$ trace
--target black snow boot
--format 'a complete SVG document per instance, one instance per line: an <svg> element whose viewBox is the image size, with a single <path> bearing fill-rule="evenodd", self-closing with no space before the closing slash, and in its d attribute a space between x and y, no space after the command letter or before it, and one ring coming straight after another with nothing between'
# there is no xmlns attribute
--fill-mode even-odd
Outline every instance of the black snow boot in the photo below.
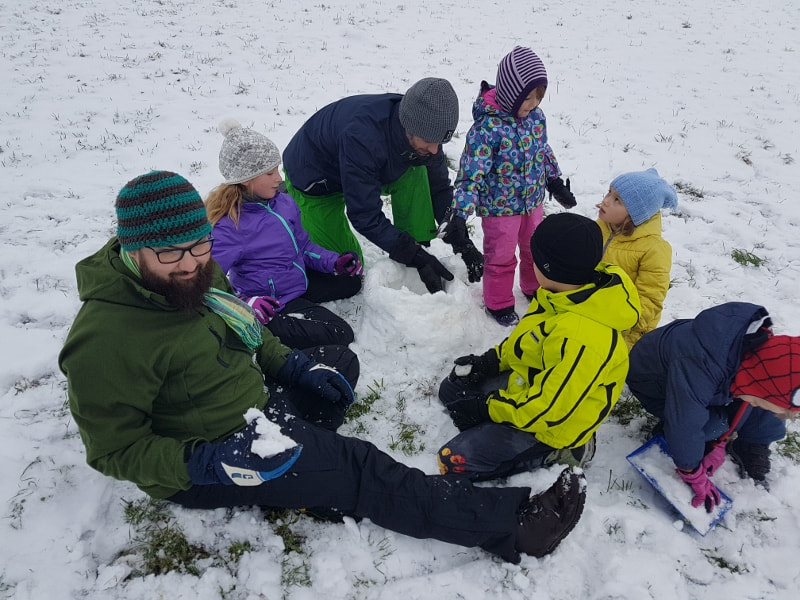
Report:
<svg viewBox="0 0 800 600"><path fill-rule="evenodd" d="M726 445L727 452L738 467L740 477L743 478L749 477L759 483L765 482L766 476L769 472L771 467L769 446L762 444L751 444L744 442L739 439L736 439Z"/></svg>
<svg viewBox="0 0 800 600"><path fill-rule="evenodd" d="M515 546L518 551L539 558L551 553L576 525L582 513L586 497L586 481L582 472L569 468L562 471L555 483L547 490L530 498L522 504L517 514L518 520Z"/></svg>

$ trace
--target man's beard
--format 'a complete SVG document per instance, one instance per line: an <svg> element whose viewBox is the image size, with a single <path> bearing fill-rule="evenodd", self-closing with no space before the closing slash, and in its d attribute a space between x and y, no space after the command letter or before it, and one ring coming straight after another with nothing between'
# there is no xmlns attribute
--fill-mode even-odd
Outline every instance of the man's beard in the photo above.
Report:
<svg viewBox="0 0 800 600"><path fill-rule="evenodd" d="M205 265L199 268L195 277L190 280L176 280L174 275L181 275L186 273L171 273L165 278L156 274L148 268L146 264L140 265L141 278L145 287L150 290L164 296L169 304L180 310L190 312L202 306L204 296L209 290L211 285L213 269L213 264L210 259Z"/></svg>

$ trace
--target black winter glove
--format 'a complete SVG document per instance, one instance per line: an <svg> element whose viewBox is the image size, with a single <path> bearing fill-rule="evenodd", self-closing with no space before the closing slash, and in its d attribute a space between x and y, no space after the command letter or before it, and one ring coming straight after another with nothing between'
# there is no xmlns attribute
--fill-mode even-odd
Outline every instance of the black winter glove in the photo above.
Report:
<svg viewBox="0 0 800 600"><path fill-rule="evenodd" d="M456 358L454 361L455 366L450 375L450 379L454 380L458 378L465 380L469 385L476 385L489 378L499 375L499 359L494 348L491 348L483 354L479 356L472 354Z"/></svg>
<svg viewBox="0 0 800 600"><path fill-rule="evenodd" d="M451 245L455 253L460 254L467 268L469 281L474 283L480 281L483 275L484 257L469 238L466 225L466 221L461 217L454 214L447 225L444 230L443 241Z"/></svg>
<svg viewBox="0 0 800 600"><path fill-rule="evenodd" d="M551 198L555 198L564 208L569 209L575 207L577 203L575 197L570 190L570 181L567 177L566 186L561 178L557 178L547 182L546 186Z"/></svg>
<svg viewBox="0 0 800 600"><path fill-rule="evenodd" d="M461 431L471 428L481 423L490 421L489 411L487 401L487 395L477 390L465 389L458 393L456 399L447 404L446 407L456 427Z"/></svg>
<svg viewBox="0 0 800 600"><path fill-rule="evenodd" d="M441 264L438 259L428 253L407 233L403 232L396 245L389 254L390 258L407 266L416 268L421 279L430 293L434 293L443 290L442 278L451 282L454 278L452 273Z"/></svg>
<svg viewBox="0 0 800 600"><path fill-rule="evenodd" d="M295 386L305 391L318 396L327 401L338 405L346 409L353 403L354 399L353 389L347 379L333 367L312 361L302 352L294 349L287 357L286 362L277 374L278 381L289 386Z"/></svg>
<svg viewBox="0 0 800 600"><path fill-rule="evenodd" d="M443 290L442 278L448 281L452 281L454 277L452 273L440 263L438 259L428 253L420 247L415 256L411 266L417 268L420 278L430 293L435 293Z"/></svg>

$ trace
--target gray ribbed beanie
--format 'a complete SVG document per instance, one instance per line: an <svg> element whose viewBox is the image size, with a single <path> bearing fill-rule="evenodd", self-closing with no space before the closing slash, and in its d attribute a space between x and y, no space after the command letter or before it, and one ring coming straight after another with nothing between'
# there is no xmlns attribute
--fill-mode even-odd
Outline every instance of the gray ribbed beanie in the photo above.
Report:
<svg viewBox="0 0 800 600"><path fill-rule="evenodd" d="M446 79L434 78L425 78L412 85L400 101L399 110L399 118L406 132L410 135L416 136L428 142L442 144L447 143L452 137L458 123L459 113L458 98L450 83Z"/></svg>
<svg viewBox="0 0 800 600"><path fill-rule="evenodd" d="M257 132L242 127L239 122L233 119L226 119L219 124L218 131L225 137L219 155L219 168L222 175L225 179L224 183L233 185L245 182L274 169L281 164L281 157L277 146L265 136Z"/></svg>

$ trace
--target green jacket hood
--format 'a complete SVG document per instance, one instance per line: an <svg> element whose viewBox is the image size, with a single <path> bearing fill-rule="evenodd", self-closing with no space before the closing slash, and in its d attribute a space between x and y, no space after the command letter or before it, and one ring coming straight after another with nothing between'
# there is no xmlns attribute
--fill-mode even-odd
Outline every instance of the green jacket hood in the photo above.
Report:
<svg viewBox="0 0 800 600"><path fill-rule="evenodd" d="M141 279L125 265L120 255L121 246L117 238L113 237L96 253L78 262L75 268L79 297L82 302L95 300L151 310L172 311L178 310L169 304L164 297L143 287ZM227 280L218 265L214 272L212 286L227 291L232 291Z"/></svg>

